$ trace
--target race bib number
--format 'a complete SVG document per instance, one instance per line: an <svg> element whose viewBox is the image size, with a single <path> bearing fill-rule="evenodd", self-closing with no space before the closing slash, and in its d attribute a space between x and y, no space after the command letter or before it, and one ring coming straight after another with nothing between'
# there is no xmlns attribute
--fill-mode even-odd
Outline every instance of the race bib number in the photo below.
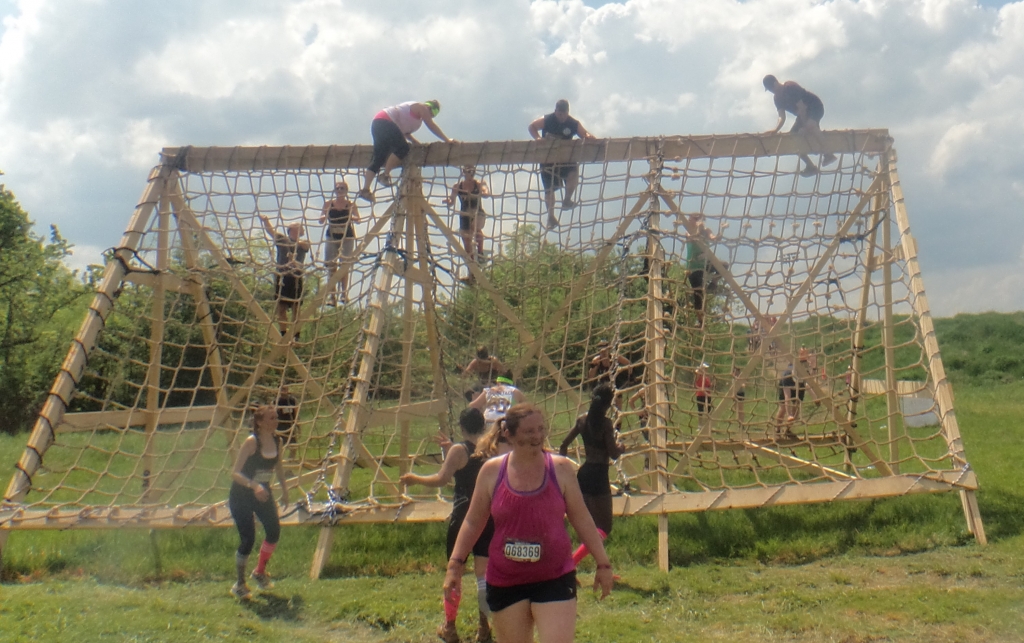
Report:
<svg viewBox="0 0 1024 643"><path fill-rule="evenodd" d="M517 562L538 562L541 557L541 544L537 543L531 543L520 541L507 541L504 546L504 554L507 559Z"/></svg>

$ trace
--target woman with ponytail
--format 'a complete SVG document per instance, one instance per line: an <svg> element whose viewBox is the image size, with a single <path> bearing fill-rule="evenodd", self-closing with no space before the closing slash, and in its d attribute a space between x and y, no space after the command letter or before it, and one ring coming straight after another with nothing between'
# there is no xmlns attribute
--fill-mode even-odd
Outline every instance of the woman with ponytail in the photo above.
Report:
<svg viewBox="0 0 1024 643"><path fill-rule="evenodd" d="M494 535L490 543L486 582L486 596L498 642L509 643L532 640L535 629L539 643L566 643L574 639L576 618L576 579L570 539L565 524L566 517L583 542L588 544L598 564L594 587L602 591L602 598L611 591L613 583L612 567L593 521L585 505L570 460L545 451L548 430L543 413L533 405L522 403L510 407L498 427L511 446L509 454L486 461L480 470L470 507L450 556L444 586L446 600L460 593L467 556L492 517L494 525Z"/></svg>

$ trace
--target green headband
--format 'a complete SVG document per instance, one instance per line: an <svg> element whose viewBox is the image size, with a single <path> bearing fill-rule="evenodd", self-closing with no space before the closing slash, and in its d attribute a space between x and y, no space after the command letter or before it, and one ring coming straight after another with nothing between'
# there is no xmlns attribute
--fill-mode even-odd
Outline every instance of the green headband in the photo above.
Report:
<svg viewBox="0 0 1024 643"><path fill-rule="evenodd" d="M498 383L510 385L514 385L514 381L504 376L500 376L494 379Z"/></svg>
<svg viewBox="0 0 1024 643"><path fill-rule="evenodd" d="M432 100L425 103L430 107L430 109L433 117L435 117L439 114L440 108L439 104L435 101Z"/></svg>

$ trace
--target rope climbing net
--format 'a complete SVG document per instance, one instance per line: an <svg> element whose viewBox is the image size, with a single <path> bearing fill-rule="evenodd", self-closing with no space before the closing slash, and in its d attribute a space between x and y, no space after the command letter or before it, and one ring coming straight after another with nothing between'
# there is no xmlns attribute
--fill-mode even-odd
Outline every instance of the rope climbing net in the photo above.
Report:
<svg viewBox="0 0 1024 643"><path fill-rule="evenodd" d="M295 399L296 419L284 452L286 467L303 500L283 521L438 520L449 514L446 493L404 488L397 479L406 470L429 471L441 461L437 432L457 437L457 417L479 380L463 371L481 346L500 361L529 400L545 409L556 446L586 407L593 384L607 380L616 388L615 420L628 451L615 465L616 510L626 514L705 510L961 490L971 531L982 530L972 495L978 482L966 461L923 290L890 140L885 130L827 132L822 140L839 160L812 177L800 176L797 154L811 151L799 136L726 136L445 144L415 147L394 187L377 187L375 205L360 203L351 247L333 264L327 257L331 229L319 221L338 181L357 190L371 153L368 147L166 148L120 245L109 252L104 279L8 487L0 517L2 529L231 524L225 503L235 453L248 433L253 405L278 400L285 385ZM275 237L302 223L309 256L286 269L303 281L296 313L279 324ZM459 200L445 202L469 165L490 192L482 198L482 242L475 237L476 216L461 216ZM580 172L575 193L558 192L550 213L537 165L545 163Z"/></svg>

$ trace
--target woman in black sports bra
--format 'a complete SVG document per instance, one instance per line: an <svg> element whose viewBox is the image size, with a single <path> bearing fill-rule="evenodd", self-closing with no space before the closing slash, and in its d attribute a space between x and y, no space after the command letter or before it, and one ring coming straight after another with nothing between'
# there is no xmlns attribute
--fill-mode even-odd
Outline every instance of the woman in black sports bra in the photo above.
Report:
<svg viewBox="0 0 1024 643"><path fill-rule="evenodd" d="M277 508L270 489L271 478L276 473L281 486L281 506L288 506L288 494L284 470L281 460L281 443L276 434L278 422L277 409L272 405L259 405L253 413L253 433L243 442L232 471L232 483L229 493L228 505L240 536L240 543L236 555L237 582L232 586L230 593L239 599L246 600L252 596L246 582L245 572L248 559L254 545L256 532L254 517L259 519L265 529L265 539L259 551L258 563L251 576L262 590L270 589L273 585L265 569L281 535Z"/></svg>
<svg viewBox="0 0 1024 643"><path fill-rule="evenodd" d="M356 203L348 199L348 185L343 181L339 181L335 186L335 198L324 202L319 222L326 225L326 243L324 259L329 280L339 268L342 261L352 257L357 239L354 224L361 222ZM327 301L328 305L338 305L339 299L336 293L340 293L340 303L344 304L347 297L348 274L344 272L339 279L335 289L330 292Z"/></svg>

